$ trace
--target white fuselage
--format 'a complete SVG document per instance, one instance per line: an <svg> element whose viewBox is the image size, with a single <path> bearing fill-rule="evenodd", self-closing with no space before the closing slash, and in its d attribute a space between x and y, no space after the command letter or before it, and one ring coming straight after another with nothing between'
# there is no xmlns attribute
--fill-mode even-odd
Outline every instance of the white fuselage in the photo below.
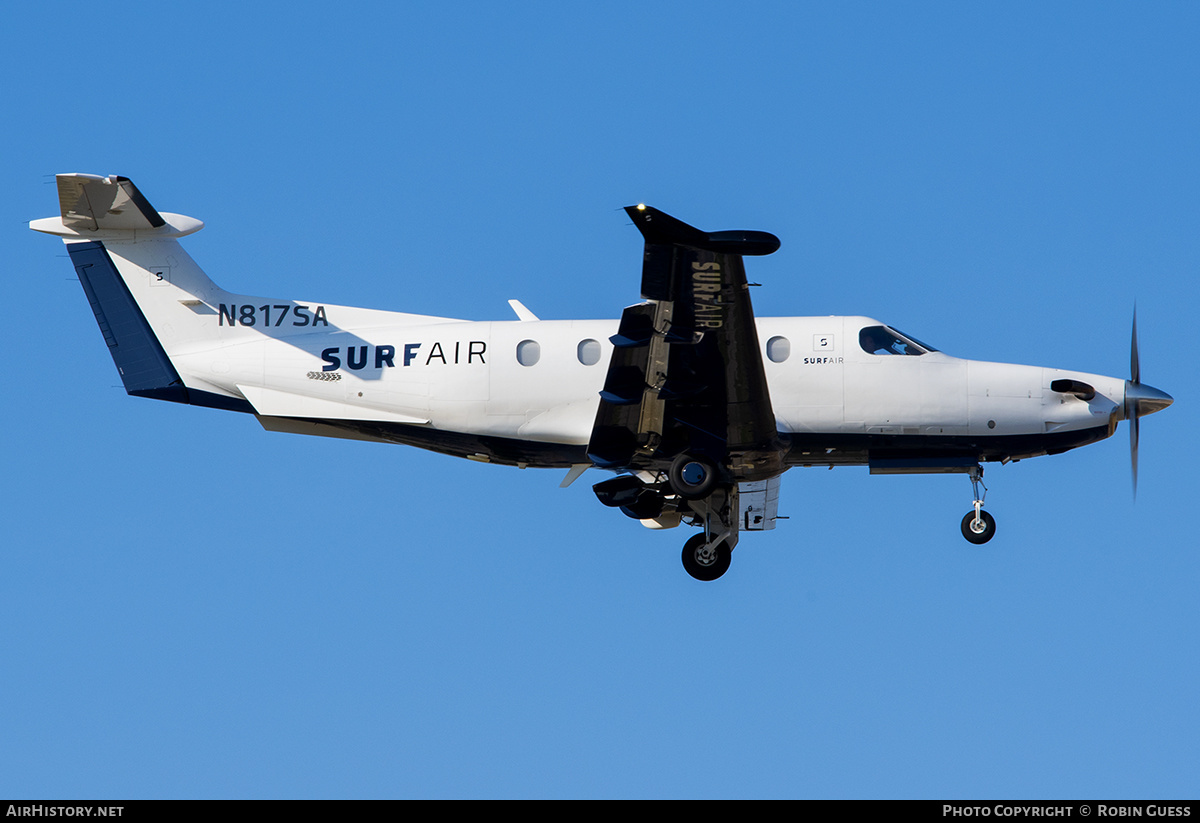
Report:
<svg viewBox="0 0 1200 823"><path fill-rule="evenodd" d="M183 355L175 352L173 360L189 387L247 398L268 415L291 416L254 391L279 392L278 403L306 398L328 404L313 406L312 416L344 406L346 415L413 424L440 430L550 443L586 446L595 418L617 321L525 321L471 322L281 301L272 320L269 300L255 306L255 326L230 325L231 308L213 317L228 343ZM934 351L916 357L869 354L857 345L858 329L879 322L863 317L760 318L757 322L774 412L781 432L841 435L1033 435L1106 426L1122 401L1124 382L1119 379L1046 368L965 360ZM294 308L280 326L271 325L289 304L320 308L330 328L284 327L295 321ZM1090 402L1050 390L1050 381L1066 377L1088 382L1098 390Z"/></svg>
<svg viewBox="0 0 1200 823"><path fill-rule="evenodd" d="M145 242L107 242L110 257L188 390L249 405L268 428L408 442L437 448L435 432L568 447L570 453L584 460L613 347L608 338L617 331L617 320L479 322L228 293L209 280L173 238ZM1123 415L1124 380L1047 368L963 360L933 350L917 356L871 354L860 345L859 331L880 322L862 316L757 318L758 338L778 429L799 444L787 458L789 464L862 463L879 443L955 439L994 443L1009 438L1010 447L991 448L988 459L1021 458L1082 444L1053 436L1085 431L1109 433ZM1052 380L1073 378L1096 388L1090 400L1050 389ZM366 423L353 435L281 421L307 421ZM371 423L402 426L405 438L379 437L368 430ZM547 450L534 448L531 457L507 460L537 465ZM545 464L563 465L562 453ZM469 447L446 450L470 456Z"/></svg>

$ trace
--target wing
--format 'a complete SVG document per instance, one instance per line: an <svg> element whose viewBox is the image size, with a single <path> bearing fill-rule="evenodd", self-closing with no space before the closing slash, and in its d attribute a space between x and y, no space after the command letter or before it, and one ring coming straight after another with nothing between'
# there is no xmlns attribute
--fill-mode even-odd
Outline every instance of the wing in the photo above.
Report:
<svg viewBox="0 0 1200 823"><path fill-rule="evenodd" d="M768 254L779 248L779 240L769 233L753 231L703 232L651 207L639 206L625 209L645 238L641 293L647 301L624 309L618 333L610 339L615 344L588 450L594 464L607 468L660 471L681 453L707 456L720 468L727 482L764 479L781 473L783 452L770 400L742 256Z"/></svg>

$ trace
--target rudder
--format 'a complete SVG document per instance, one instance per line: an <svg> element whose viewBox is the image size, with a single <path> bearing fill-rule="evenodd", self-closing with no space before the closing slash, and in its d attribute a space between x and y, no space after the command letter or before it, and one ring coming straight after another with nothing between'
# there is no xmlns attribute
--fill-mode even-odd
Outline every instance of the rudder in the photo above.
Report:
<svg viewBox="0 0 1200 823"><path fill-rule="evenodd" d="M183 382L117 270L103 244L98 242L68 243L68 252L127 392L132 395L185 403L190 402Z"/></svg>

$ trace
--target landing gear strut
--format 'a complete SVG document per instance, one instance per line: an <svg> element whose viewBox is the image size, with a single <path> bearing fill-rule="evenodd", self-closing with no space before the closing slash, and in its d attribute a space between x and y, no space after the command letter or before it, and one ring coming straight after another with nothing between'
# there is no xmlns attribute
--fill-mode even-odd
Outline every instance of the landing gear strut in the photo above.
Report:
<svg viewBox="0 0 1200 823"><path fill-rule="evenodd" d="M986 543L995 535L996 525L994 518L982 509L987 489L982 482L983 469L982 465L977 465L969 474L973 489L974 497L974 509L963 517L961 524L962 535L970 542L979 545ZM979 494L981 486L984 494Z"/></svg>
<svg viewBox="0 0 1200 823"><path fill-rule="evenodd" d="M696 580L711 581L722 576L730 567L732 551L739 541L739 496L737 484L720 483L720 471L715 463L706 457L683 453L673 462L667 475L621 475L594 485L593 490L602 504L619 509L630 517L645 522L653 520L658 528L671 528L683 522L704 528L702 532L689 539L683 547L682 560L685 570Z"/></svg>
<svg viewBox="0 0 1200 823"><path fill-rule="evenodd" d="M737 520L738 500L737 487L718 486L706 498L686 501L694 522L703 523L704 533L695 535L685 543L682 553L682 561L685 569L693 578L703 581L712 581L722 576L729 568L731 561L731 553L738 541L739 525Z"/></svg>

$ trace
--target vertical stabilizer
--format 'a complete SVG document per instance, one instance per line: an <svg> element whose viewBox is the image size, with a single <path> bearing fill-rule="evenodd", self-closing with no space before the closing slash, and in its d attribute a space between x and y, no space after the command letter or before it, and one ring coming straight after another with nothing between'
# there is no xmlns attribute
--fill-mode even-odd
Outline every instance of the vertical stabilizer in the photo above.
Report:
<svg viewBox="0 0 1200 823"><path fill-rule="evenodd" d="M216 310L211 307L230 297L212 282L183 249L176 238L198 231L204 224L194 218L157 211L130 180L122 177L81 174L57 175L60 216L31 221L29 228L61 237L128 394L178 402L229 406L225 399L214 400L207 388L190 391L171 357L214 339L213 327Z"/></svg>
<svg viewBox="0 0 1200 823"><path fill-rule="evenodd" d="M187 403L188 397L183 382L117 270L103 244L98 242L67 243L68 252L128 394Z"/></svg>

